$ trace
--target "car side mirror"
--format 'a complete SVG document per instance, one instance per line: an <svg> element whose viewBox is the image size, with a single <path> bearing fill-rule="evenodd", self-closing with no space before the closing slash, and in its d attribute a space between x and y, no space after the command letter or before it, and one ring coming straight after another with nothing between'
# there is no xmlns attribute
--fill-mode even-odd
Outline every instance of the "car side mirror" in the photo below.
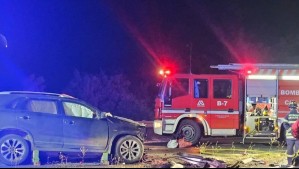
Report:
<svg viewBox="0 0 299 169"><path fill-rule="evenodd" d="M113 115L109 112L101 112L100 117L103 118L109 117L113 117Z"/></svg>
<svg viewBox="0 0 299 169"><path fill-rule="evenodd" d="M110 112L106 112L105 115L105 117L113 117L113 116Z"/></svg>
<svg viewBox="0 0 299 169"><path fill-rule="evenodd" d="M93 117L91 118L95 119L99 119L100 116L99 115L96 111L94 114L93 112Z"/></svg>

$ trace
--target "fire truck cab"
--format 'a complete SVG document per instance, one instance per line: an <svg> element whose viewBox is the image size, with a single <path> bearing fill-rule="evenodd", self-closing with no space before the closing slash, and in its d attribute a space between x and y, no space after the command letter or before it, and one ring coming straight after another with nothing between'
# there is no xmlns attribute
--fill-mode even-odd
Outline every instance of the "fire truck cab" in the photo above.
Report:
<svg viewBox="0 0 299 169"><path fill-rule="evenodd" d="M281 119L285 117L289 112L288 103L292 100L299 101L299 65L293 64L234 64L210 66L220 70L227 70L233 72L228 74L202 74L198 75L192 74L185 74L165 75L161 84L158 96L155 101L155 113L154 130L156 134L162 135L173 134L177 137L184 137L185 140L191 142L193 145L198 144L202 137L217 136L238 136L243 137L243 142L247 139L253 140L270 139L277 139L284 135L282 131Z"/></svg>

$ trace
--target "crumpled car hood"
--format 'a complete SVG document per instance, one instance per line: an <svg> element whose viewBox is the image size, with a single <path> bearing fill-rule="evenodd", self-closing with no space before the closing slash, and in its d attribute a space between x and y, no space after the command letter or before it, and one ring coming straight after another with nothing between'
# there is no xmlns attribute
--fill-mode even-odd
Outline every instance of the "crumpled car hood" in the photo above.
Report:
<svg viewBox="0 0 299 169"><path fill-rule="evenodd" d="M147 126L143 123L141 123L134 121L130 119L125 118L117 116L113 116L113 118L126 122L130 123L136 126L146 127L144 126Z"/></svg>

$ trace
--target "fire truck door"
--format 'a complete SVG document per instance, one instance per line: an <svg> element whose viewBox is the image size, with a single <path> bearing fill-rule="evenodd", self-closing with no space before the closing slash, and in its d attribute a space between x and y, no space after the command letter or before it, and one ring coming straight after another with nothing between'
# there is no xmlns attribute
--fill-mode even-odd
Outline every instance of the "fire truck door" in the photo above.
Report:
<svg viewBox="0 0 299 169"><path fill-rule="evenodd" d="M193 93L192 106L190 107L194 108L194 111L192 112L199 114L209 123L209 118L207 115L207 114L210 109L210 103L209 90L210 78L206 77L207 78L204 77L200 78L193 79Z"/></svg>
<svg viewBox="0 0 299 169"><path fill-rule="evenodd" d="M192 110L190 102L190 86L189 79L187 78L174 78L169 81L166 87L165 93L164 95L165 105L162 111L163 111L163 118L170 119L168 118L173 119L178 117L183 114L187 114L191 112Z"/></svg>
<svg viewBox="0 0 299 169"><path fill-rule="evenodd" d="M225 131L232 132L236 131L232 129L238 129L239 127L239 114L238 101L239 93L238 84L238 80L233 78L227 77L229 78L211 78L211 83L212 81L210 88L211 105L210 110L208 113L210 120L210 127L212 130L212 135L213 133L213 129L218 131ZM216 129L221 129L219 130Z"/></svg>

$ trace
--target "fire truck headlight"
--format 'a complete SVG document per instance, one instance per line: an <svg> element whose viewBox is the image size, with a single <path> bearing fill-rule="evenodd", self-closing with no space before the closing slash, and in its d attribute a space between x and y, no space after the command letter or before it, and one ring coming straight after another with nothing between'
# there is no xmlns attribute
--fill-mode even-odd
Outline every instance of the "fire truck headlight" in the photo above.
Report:
<svg viewBox="0 0 299 169"><path fill-rule="evenodd" d="M244 130L245 134L248 134L250 129L248 126L244 126Z"/></svg>
<svg viewBox="0 0 299 169"><path fill-rule="evenodd" d="M162 128L162 121L154 121L154 128Z"/></svg>

